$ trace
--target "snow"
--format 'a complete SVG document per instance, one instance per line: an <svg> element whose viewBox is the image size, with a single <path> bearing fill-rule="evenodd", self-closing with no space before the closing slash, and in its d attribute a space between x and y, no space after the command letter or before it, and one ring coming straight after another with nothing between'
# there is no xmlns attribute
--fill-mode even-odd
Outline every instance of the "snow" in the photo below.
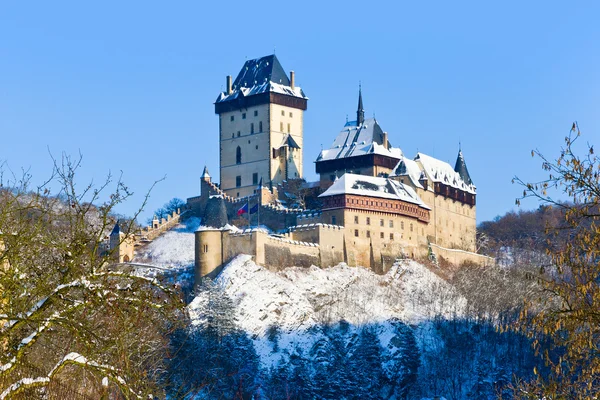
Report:
<svg viewBox="0 0 600 400"><path fill-rule="evenodd" d="M179 225L175 228L165 233L150 243L141 251L135 256L134 261L142 261L165 268L180 268L188 266L194 262L194 233L198 228L201 221L197 218L191 218L187 220L185 225Z"/></svg>
<svg viewBox="0 0 600 400"><path fill-rule="evenodd" d="M386 275L378 275L365 268L348 266L342 263L334 267L325 269L314 266L309 268L289 267L277 272L268 270L255 264L249 255L239 255L227 265L215 281L234 302L237 325L253 338L255 348L264 366L277 365L284 353L290 354L297 345L307 349L322 338L318 326L334 324L344 320L355 326L363 326L369 324L384 324L394 318L409 324L417 324L439 315L450 318L462 315L466 302L451 286L424 266L414 261L403 261L394 265ZM208 301L202 292L187 306L193 325L204 324L203 311ZM279 348L289 350L274 353L267 336L269 328L275 326L279 329ZM387 346L393 335L393 329L382 326L379 333L379 338L383 346Z"/></svg>
<svg viewBox="0 0 600 400"><path fill-rule="evenodd" d="M378 125L376 119L368 119L358 127L355 122L347 123L338 135L329 149L322 150L316 161L322 161L359 156L366 154L377 154L399 159L403 156L401 149L392 147L388 149L383 145L378 143L379 138L375 138L383 133L380 128L374 129Z"/></svg>
<svg viewBox="0 0 600 400"><path fill-rule="evenodd" d="M245 97L268 92L277 93L304 99L308 99L300 87L296 85L293 90L290 86L288 86L271 81L260 84L256 84L250 87L242 87L233 91L231 94L221 93L216 101L217 103L234 100L240 97Z"/></svg>
<svg viewBox="0 0 600 400"><path fill-rule="evenodd" d="M325 197L344 194L348 194L397 200L411 203L426 209L430 209L411 187L399 182L387 178L345 173L342 177L338 179L323 193L318 197Z"/></svg>
<svg viewBox="0 0 600 400"><path fill-rule="evenodd" d="M476 194L476 189L475 185L470 185L466 184L450 164L422 153L418 153L414 160L421 164L429 179L430 179L434 182L439 182L457 189L465 191L472 194Z"/></svg>

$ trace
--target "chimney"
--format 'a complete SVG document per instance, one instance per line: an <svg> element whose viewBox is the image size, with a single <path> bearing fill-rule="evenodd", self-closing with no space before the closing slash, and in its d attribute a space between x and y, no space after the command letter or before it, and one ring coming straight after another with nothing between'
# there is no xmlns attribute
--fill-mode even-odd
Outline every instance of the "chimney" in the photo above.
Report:
<svg viewBox="0 0 600 400"><path fill-rule="evenodd" d="M290 85L291 89L295 89L295 73L294 71L290 71Z"/></svg>
<svg viewBox="0 0 600 400"><path fill-rule="evenodd" d="M226 79L226 94L229 95L232 93L232 77L230 74Z"/></svg>
<svg viewBox="0 0 600 400"><path fill-rule="evenodd" d="M385 149L389 149L388 137L388 133L387 132L383 132L383 143L382 143Z"/></svg>

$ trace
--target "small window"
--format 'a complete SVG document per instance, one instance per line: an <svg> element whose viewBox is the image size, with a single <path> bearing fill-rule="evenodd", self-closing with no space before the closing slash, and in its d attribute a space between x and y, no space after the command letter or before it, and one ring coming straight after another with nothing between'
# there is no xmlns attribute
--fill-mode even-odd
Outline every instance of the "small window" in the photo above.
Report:
<svg viewBox="0 0 600 400"><path fill-rule="evenodd" d="M404 230L404 223L402 220L401 225L401 229Z"/></svg>
<svg viewBox="0 0 600 400"><path fill-rule="evenodd" d="M263 132L263 125L262 121L259 121L259 132Z"/></svg>
<svg viewBox="0 0 600 400"><path fill-rule="evenodd" d="M389 227L392 228L393 228L394 224L393 225L393 220L389 220Z"/></svg>
<svg viewBox="0 0 600 400"><path fill-rule="evenodd" d="M284 126L283 127L283 122L280 122L280 132L283 132Z"/></svg>
<svg viewBox="0 0 600 400"><path fill-rule="evenodd" d="M253 173L252 177L252 181L254 185L258 184L258 173Z"/></svg>
<svg viewBox="0 0 600 400"><path fill-rule="evenodd" d="M384 220L382 219L380 219L380 226L383 227L384 225Z"/></svg>
<svg viewBox="0 0 600 400"><path fill-rule="evenodd" d="M237 137L240 137L241 136L241 132L239 130L237 133Z"/></svg>
<svg viewBox="0 0 600 400"><path fill-rule="evenodd" d="M235 133L232 133L232 138L236 137L235 136Z"/></svg>
<svg viewBox="0 0 600 400"><path fill-rule="evenodd" d="M203 252L206 253L208 252L208 245L203 245Z"/></svg>
<svg viewBox="0 0 600 400"><path fill-rule="evenodd" d="M394 240L394 234L392 233L390 233L389 237L391 242L392 241Z"/></svg>
<svg viewBox="0 0 600 400"><path fill-rule="evenodd" d="M413 232L413 225L411 222L410 227L410 232Z"/></svg>
<svg viewBox="0 0 600 400"><path fill-rule="evenodd" d="M240 193L238 192L237 191L236 197L240 197Z"/></svg>
<svg viewBox="0 0 600 400"><path fill-rule="evenodd" d="M281 115L284 116L285 116L285 111L283 110L281 110Z"/></svg>
<svg viewBox="0 0 600 400"><path fill-rule="evenodd" d="M292 118L293 118L293 113L291 112L289 112L289 117Z"/></svg>
<svg viewBox="0 0 600 400"><path fill-rule="evenodd" d="M354 223L357 224L359 223L359 218L358 216L354 216Z"/></svg>
<svg viewBox="0 0 600 400"><path fill-rule="evenodd" d="M290 133L291 131L291 125L289 122L287 125L287 133Z"/></svg>
<svg viewBox="0 0 600 400"><path fill-rule="evenodd" d="M332 216L331 219L331 224L333 225L337 225L337 223L336 216Z"/></svg>
<svg viewBox="0 0 600 400"><path fill-rule="evenodd" d="M366 233L366 237L369 238L370 238L370 231L367 230Z"/></svg>
<svg viewBox="0 0 600 400"><path fill-rule="evenodd" d="M254 134L254 123L251 123L251 134Z"/></svg>
<svg viewBox="0 0 600 400"><path fill-rule="evenodd" d="M236 164L241 164L242 160L241 146L237 146L236 151Z"/></svg>
<svg viewBox="0 0 600 400"><path fill-rule="evenodd" d="M255 148L256 149L258 150L258 145L256 145Z"/></svg>
<svg viewBox="0 0 600 400"><path fill-rule="evenodd" d="M384 239L384 232L380 232L380 239Z"/></svg>
<svg viewBox="0 0 600 400"><path fill-rule="evenodd" d="M236 187L241 187L241 176L236 176ZM238 193L238 198L239 196L239 191Z"/></svg>
<svg viewBox="0 0 600 400"><path fill-rule="evenodd" d="M242 113L242 119L246 119L246 113Z"/></svg>
<svg viewBox="0 0 600 400"><path fill-rule="evenodd" d="M258 116L258 112L256 109L254 112L254 116L257 117Z"/></svg>
<svg viewBox="0 0 600 400"><path fill-rule="evenodd" d="M234 115L231 115L230 120L230 121L234 121Z"/></svg>
<svg viewBox="0 0 600 400"><path fill-rule="evenodd" d="M366 220L366 224L369 225L370 225L370 217L367 217Z"/></svg>
<svg viewBox="0 0 600 400"><path fill-rule="evenodd" d="M355 237L358 237L359 236L359 232L358 229L355 229L354 233Z"/></svg>

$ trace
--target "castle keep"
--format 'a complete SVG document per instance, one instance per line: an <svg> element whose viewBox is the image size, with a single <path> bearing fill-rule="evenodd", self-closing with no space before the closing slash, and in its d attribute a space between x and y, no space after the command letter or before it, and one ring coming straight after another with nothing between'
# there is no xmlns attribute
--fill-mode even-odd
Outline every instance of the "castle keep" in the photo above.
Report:
<svg viewBox="0 0 600 400"><path fill-rule="evenodd" d="M226 91L220 94L215 103L215 112L219 117L220 151L220 183L222 191L230 196L239 197L251 195L261 179L270 189L275 184L291 179L302 178L303 162L302 152L303 140L303 113L307 108L307 98L300 87L296 87L294 72L288 77L275 55L271 55L246 62L233 83L228 75L226 81Z"/></svg>
<svg viewBox="0 0 600 400"><path fill-rule="evenodd" d="M206 167L202 174L200 195L187 200L187 209L217 226L203 227L196 234L196 279L215 275L221 267L238 254L251 254L258 264L275 269L287 266L331 266L341 262L354 266L363 266L384 274L398 257L440 257L455 263L469 261L486 265L494 260L476 253L476 188L469 174L463 154L460 149L454 166L422 153L410 158L392 144L388 134L375 118L365 119L360 88L355 121L347 121L329 148L322 150L314 160L319 182L308 183L303 180L303 114L307 107L308 98L296 84L294 72L287 75L275 55L246 61L234 82L228 75L226 89L215 101L215 112L219 115L220 157L219 185L213 181ZM224 218L214 219L215 210Z"/></svg>

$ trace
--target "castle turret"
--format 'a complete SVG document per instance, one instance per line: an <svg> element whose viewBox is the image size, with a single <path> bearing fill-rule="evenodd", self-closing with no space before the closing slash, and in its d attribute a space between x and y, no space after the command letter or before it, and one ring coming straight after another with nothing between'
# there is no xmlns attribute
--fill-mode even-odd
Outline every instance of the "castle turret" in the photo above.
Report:
<svg viewBox="0 0 600 400"><path fill-rule="evenodd" d="M112 254L114 261L118 263L125 263L129 262L133 259L134 253L134 241L133 237L122 232L119 225L119 221L117 221L109 237L109 248Z"/></svg>
<svg viewBox="0 0 600 400"><path fill-rule="evenodd" d="M211 182L211 176L210 176L207 168L205 165L203 172L201 176L201 179L205 182Z"/></svg>
<svg viewBox="0 0 600 400"><path fill-rule="evenodd" d="M468 185L472 185L473 183L468 172L468 171L465 160L461 149L459 147L459 150L454 170L458 173L464 182Z"/></svg>
<svg viewBox="0 0 600 400"><path fill-rule="evenodd" d="M214 277L218 272L223 263L223 231L219 229L203 229L195 232L195 282L196 286L200 284L202 279L207 276Z"/></svg>

